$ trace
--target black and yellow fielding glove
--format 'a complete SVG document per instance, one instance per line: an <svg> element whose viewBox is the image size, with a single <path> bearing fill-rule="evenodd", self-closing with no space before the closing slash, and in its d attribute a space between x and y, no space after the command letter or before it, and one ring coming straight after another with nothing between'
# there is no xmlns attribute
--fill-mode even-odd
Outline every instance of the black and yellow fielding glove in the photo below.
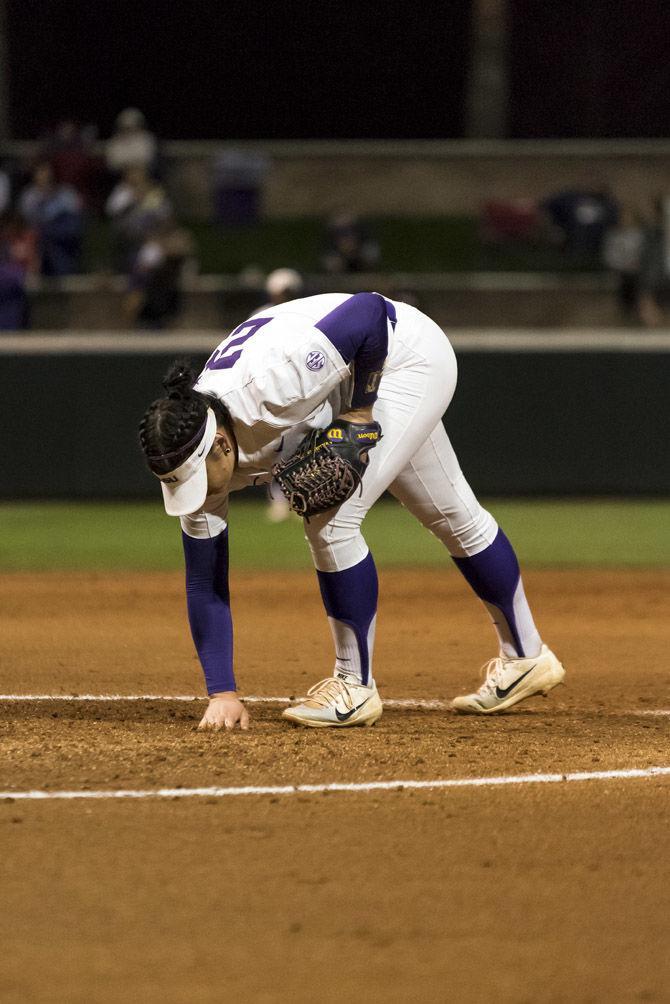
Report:
<svg viewBox="0 0 670 1004"><path fill-rule="evenodd" d="M307 518L339 506L354 494L359 487L368 462L368 452L381 440L381 426L376 422L361 424L337 419L327 428L310 432L301 442L292 456L273 465L272 473L294 512Z"/></svg>

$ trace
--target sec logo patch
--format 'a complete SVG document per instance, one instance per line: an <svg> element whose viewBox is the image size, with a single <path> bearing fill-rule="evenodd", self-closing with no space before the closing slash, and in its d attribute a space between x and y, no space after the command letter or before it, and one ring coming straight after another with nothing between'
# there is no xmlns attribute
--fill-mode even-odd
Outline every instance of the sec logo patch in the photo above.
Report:
<svg viewBox="0 0 670 1004"><path fill-rule="evenodd" d="M306 358L306 364L309 369L313 371L317 371L324 367L325 361L325 355L319 351L311 351Z"/></svg>

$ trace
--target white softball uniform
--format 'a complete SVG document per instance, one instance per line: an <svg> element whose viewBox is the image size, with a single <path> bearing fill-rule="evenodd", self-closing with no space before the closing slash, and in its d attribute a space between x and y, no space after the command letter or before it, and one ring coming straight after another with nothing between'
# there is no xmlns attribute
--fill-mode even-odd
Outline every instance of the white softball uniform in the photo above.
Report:
<svg viewBox="0 0 670 1004"><path fill-rule="evenodd" d="M480 506L463 475L441 420L456 389L457 369L454 353L443 331L415 308L372 293L316 295L260 311L237 327L212 353L194 389L219 400L229 413L239 453L230 490L271 481L272 466L281 458L290 456L309 429L325 427L341 413L372 406L383 436L371 452L360 490L338 508L305 521L305 528L335 646L335 670L371 686L378 589L377 572L361 531L362 519L386 489L443 542L462 574L489 611L505 658L534 656L542 644L525 597L518 564L512 546L491 515ZM234 691L232 620L228 584L227 493L219 498L208 496L201 511L181 518L186 565L186 586L189 621L210 694Z"/></svg>
<svg viewBox="0 0 670 1004"><path fill-rule="evenodd" d="M387 301L396 321L388 320L388 354L374 407L374 417L382 426L383 439L371 452L361 491L334 512L314 517L304 526L317 570L338 571L358 564L368 551L359 527L372 505L387 489L445 544L451 556L472 556L492 544L498 530L495 520L478 503L462 472L441 420L453 396L457 377L456 357L446 335L430 318L403 302ZM353 373L335 346L314 324L349 298L348 294L323 294L264 309L240 325L214 350L194 389L217 397L230 412L239 453L231 491L271 481L271 468L280 457L290 456L308 430L323 427L349 406ZM200 539L218 535L226 526L227 498L207 500L206 509L180 520L186 535Z"/></svg>

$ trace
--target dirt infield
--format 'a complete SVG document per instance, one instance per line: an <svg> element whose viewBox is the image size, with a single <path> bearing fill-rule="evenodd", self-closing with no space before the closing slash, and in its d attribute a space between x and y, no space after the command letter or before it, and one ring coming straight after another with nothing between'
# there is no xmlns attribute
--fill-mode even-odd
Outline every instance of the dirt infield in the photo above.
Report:
<svg viewBox="0 0 670 1004"><path fill-rule="evenodd" d="M670 1001L667 918L670 913L670 782L666 777L491 788L112 801L0 801L1 944L0 997L3 1001L213 1001L360 1000L381 1001ZM576 771L609 771L670 765L670 716L652 713L670 709L668 594L670 571L562 571L529 572L525 583L542 632L567 665L569 685L498 718L472 719L431 708L388 708L374 730L299 730L281 722L279 705L254 704L249 734L197 734L201 704L175 701L0 701L0 791L142 789L449 779ZM180 575L53 575L8 575L1 581L3 694L197 694L203 689L187 631ZM383 697L446 700L476 684L478 667L495 653L488 619L457 574L383 571L375 673ZM288 696L300 693L331 669L330 640L313 576L302 574L233 575L238 675L246 694Z"/></svg>

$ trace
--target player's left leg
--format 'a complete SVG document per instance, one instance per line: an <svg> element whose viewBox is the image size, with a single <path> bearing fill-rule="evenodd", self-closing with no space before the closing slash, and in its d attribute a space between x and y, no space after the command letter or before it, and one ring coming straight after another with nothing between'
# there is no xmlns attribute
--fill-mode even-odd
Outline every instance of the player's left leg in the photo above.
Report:
<svg viewBox="0 0 670 1004"><path fill-rule="evenodd" d="M445 545L456 565L489 612L498 636L499 656L488 663L486 680L478 692L454 699L453 706L457 711L484 714L503 710L534 694L547 692L563 680L564 670L552 652L542 643L526 598L517 559L511 544L492 516L480 505L461 471L455 454L443 425L439 422L426 441L390 487L390 491Z"/></svg>

